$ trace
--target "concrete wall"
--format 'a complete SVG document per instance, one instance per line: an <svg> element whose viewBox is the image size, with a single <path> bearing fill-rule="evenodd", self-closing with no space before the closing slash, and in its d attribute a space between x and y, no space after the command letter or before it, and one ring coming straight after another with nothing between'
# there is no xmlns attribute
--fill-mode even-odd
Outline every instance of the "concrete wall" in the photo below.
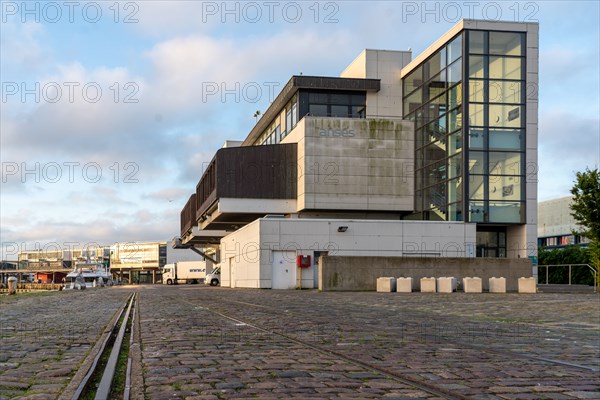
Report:
<svg viewBox="0 0 600 400"><path fill-rule="evenodd" d="M508 291L517 291L518 277L532 277L532 265L529 259L458 258L384 257L364 257L322 256L319 261L319 289L328 291L339 290L376 290L376 279L383 276L390 277L413 277L413 290L418 291L420 287L420 277L442 277L446 276L455 277L461 282L463 277L481 277L484 290L488 290L490 277L506 277Z"/></svg>
<svg viewBox="0 0 600 400"><path fill-rule="evenodd" d="M409 51L398 51L366 49L339 75L343 77L356 78L381 79L381 89L377 92L371 92L367 93L367 118L390 117L402 118L402 98L401 69L410 62L412 53Z"/></svg>
<svg viewBox="0 0 600 400"><path fill-rule="evenodd" d="M317 209L384 211L412 211L414 191L414 152L413 125L410 121L393 120L304 117L294 130L283 142L296 141L298 152L298 211Z"/></svg>

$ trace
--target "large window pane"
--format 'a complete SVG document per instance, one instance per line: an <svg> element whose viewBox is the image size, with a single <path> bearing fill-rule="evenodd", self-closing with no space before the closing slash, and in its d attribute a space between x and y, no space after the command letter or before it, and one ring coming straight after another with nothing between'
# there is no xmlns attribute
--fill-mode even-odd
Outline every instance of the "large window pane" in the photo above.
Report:
<svg viewBox="0 0 600 400"><path fill-rule="evenodd" d="M490 202L489 207L489 222L498 223L523 223L524 221L523 205L519 202Z"/></svg>
<svg viewBox="0 0 600 400"><path fill-rule="evenodd" d="M482 80L470 79L469 82L469 100L472 102L485 102L484 95L484 89L486 81Z"/></svg>
<svg viewBox="0 0 600 400"><path fill-rule="evenodd" d="M428 209L435 209L445 213L447 205L446 202L446 187L444 182L431 187L430 187L425 190L425 207Z"/></svg>
<svg viewBox="0 0 600 400"><path fill-rule="evenodd" d="M440 161L429 165L424 168L424 185L438 185L442 182L446 180L446 165L444 161Z"/></svg>
<svg viewBox="0 0 600 400"><path fill-rule="evenodd" d="M485 200L485 181L487 180L487 176L483 175L469 175L469 199L474 200Z"/></svg>
<svg viewBox="0 0 600 400"><path fill-rule="evenodd" d="M460 107L448 113L448 132L452 132L462 127L462 107Z"/></svg>
<svg viewBox="0 0 600 400"><path fill-rule="evenodd" d="M481 31L469 31L469 53L474 54L485 54L485 32Z"/></svg>
<svg viewBox="0 0 600 400"><path fill-rule="evenodd" d="M424 163L425 165L441 161L445 159L446 153L445 148L439 146L439 142L428 146L424 150Z"/></svg>
<svg viewBox="0 0 600 400"><path fill-rule="evenodd" d="M489 104L489 127L509 127L518 128L523 126L523 106L505 105Z"/></svg>
<svg viewBox="0 0 600 400"><path fill-rule="evenodd" d="M422 104L422 91L423 90L419 89L404 99L404 110L405 114L412 112Z"/></svg>
<svg viewBox="0 0 600 400"><path fill-rule="evenodd" d="M415 89L423 84L422 70L422 66L420 66L405 77L403 81L403 93L406 95L413 91Z"/></svg>
<svg viewBox="0 0 600 400"><path fill-rule="evenodd" d="M459 83L458 85L448 90L448 108L451 109L457 106L458 105L462 104L462 83Z"/></svg>
<svg viewBox="0 0 600 400"><path fill-rule="evenodd" d="M469 148L472 149L483 150L485 146L485 133L484 129L480 128L470 128L469 131Z"/></svg>
<svg viewBox="0 0 600 400"><path fill-rule="evenodd" d="M449 181L448 182L448 202L453 202L462 201L462 183L460 179L454 179Z"/></svg>
<svg viewBox="0 0 600 400"><path fill-rule="evenodd" d="M426 101L430 100L437 97L446 90L446 71L444 70L439 74L432 79L431 81L426 84Z"/></svg>
<svg viewBox="0 0 600 400"><path fill-rule="evenodd" d="M522 200L521 194L521 177L517 176L490 176L489 181L489 200L500 200L505 201L509 200L514 201L518 201Z"/></svg>
<svg viewBox="0 0 600 400"><path fill-rule="evenodd" d="M484 65L486 57L482 56L475 56L471 55L469 58L469 78L484 78Z"/></svg>
<svg viewBox="0 0 600 400"><path fill-rule="evenodd" d="M522 103L521 82L515 81L495 81L493 80L489 82L489 101L493 103Z"/></svg>
<svg viewBox="0 0 600 400"><path fill-rule="evenodd" d="M456 154L462 151L463 143L462 134L462 130L461 132L460 130L450 134L448 137L448 151L449 155L450 155Z"/></svg>
<svg viewBox="0 0 600 400"><path fill-rule="evenodd" d="M522 150L524 146L523 140L524 134L523 130L519 129L489 129L489 148L492 150Z"/></svg>
<svg viewBox="0 0 600 400"><path fill-rule="evenodd" d="M481 201L477 202L470 202L469 205L469 221L472 222L484 222L485 220L485 203Z"/></svg>
<svg viewBox="0 0 600 400"><path fill-rule="evenodd" d="M469 124L472 126L484 126L484 109L485 109L483 104L479 104L471 103L469 106Z"/></svg>
<svg viewBox="0 0 600 400"><path fill-rule="evenodd" d="M439 119L432 122L425 127L425 131L426 131L431 141L440 141L444 139L446 135L446 121L445 116Z"/></svg>
<svg viewBox="0 0 600 400"><path fill-rule="evenodd" d="M346 105L331 105L331 116L334 117L340 117L345 118L349 116L349 107Z"/></svg>
<svg viewBox="0 0 600 400"><path fill-rule="evenodd" d="M484 167L484 153L477 151L470 151L469 154L468 169L469 167L469 174L485 174Z"/></svg>
<svg viewBox="0 0 600 400"><path fill-rule="evenodd" d="M490 56L489 63L489 79L510 79L519 80L523 78L521 72L522 59L517 57L506 57Z"/></svg>
<svg viewBox="0 0 600 400"><path fill-rule="evenodd" d="M496 175L521 175L522 153L510 152L489 152L489 174Z"/></svg>
<svg viewBox="0 0 600 400"><path fill-rule="evenodd" d="M458 156L455 156L448 159L448 177L449 179L458 178L462 177L462 155L459 154Z"/></svg>
<svg viewBox="0 0 600 400"><path fill-rule="evenodd" d="M461 81L462 79L462 64L461 60L458 60L448 67L447 77L448 85L449 86L451 86Z"/></svg>
<svg viewBox="0 0 600 400"><path fill-rule="evenodd" d="M508 55L514 55L519 56L523 55L523 40L524 36L522 33L512 32L489 32L489 54Z"/></svg>
<svg viewBox="0 0 600 400"><path fill-rule="evenodd" d="M428 79L437 75L443 67L441 66L445 64L445 52L439 51L424 64L424 80L428 80ZM442 56L444 59L442 62Z"/></svg>
<svg viewBox="0 0 600 400"><path fill-rule="evenodd" d="M447 52L448 64L450 64L459 58L462 54L462 36L459 36L453 40L447 47Z"/></svg>
<svg viewBox="0 0 600 400"><path fill-rule="evenodd" d="M327 105L323 104L310 104L309 107L309 114L312 116L328 116L327 113Z"/></svg>

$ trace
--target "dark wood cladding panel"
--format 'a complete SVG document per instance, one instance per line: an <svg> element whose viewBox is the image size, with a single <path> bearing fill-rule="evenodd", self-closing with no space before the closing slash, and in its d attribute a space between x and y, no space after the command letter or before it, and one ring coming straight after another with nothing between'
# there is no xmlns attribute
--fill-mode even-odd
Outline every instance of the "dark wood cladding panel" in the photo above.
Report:
<svg viewBox="0 0 600 400"><path fill-rule="evenodd" d="M209 164L196 187L196 216L199 217L212 203L216 198L216 162L217 156L215 155Z"/></svg>
<svg viewBox="0 0 600 400"><path fill-rule="evenodd" d="M275 199L295 199L297 195L297 144L288 144L266 145L220 149L217 154L217 197L234 198Z"/></svg>
<svg viewBox="0 0 600 400"><path fill-rule="evenodd" d="M196 213L197 209L196 200L197 195L195 193L190 196L188 201L182 210L180 214L180 227L182 236L190 230L196 223Z"/></svg>

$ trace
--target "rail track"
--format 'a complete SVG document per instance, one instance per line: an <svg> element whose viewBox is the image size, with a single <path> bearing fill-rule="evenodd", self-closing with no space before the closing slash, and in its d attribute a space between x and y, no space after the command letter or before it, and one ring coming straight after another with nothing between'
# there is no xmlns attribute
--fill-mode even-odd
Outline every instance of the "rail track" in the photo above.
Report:
<svg viewBox="0 0 600 400"><path fill-rule="evenodd" d="M594 366L583 365L575 363L543 357L533 354L525 353L512 350L506 350L496 349L458 339L445 336L436 336L435 340L441 342L449 344L454 344L489 353L501 355L511 358L520 358L534 361L545 364L551 364L557 366L589 371L597 373L600 372L600 367ZM228 299L222 299L222 301L241 304L269 310L272 313L289 316L290 312L282 313L279 309L266 305L252 303ZM417 320L423 316L421 315L414 314L414 319Z"/></svg>
<svg viewBox="0 0 600 400"><path fill-rule="evenodd" d="M132 361L128 351L133 341L133 329L135 325L135 318L137 302L137 296L135 292L129 296L125 304L118 312L118 316L114 318L109 328L109 334L105 336L104 340L90 367L71 398L73 400L88 399L101 400L118 399L129 400L131 387L131 371Z"/></svg>
<svg viewBox="0 0 600 400"><path fill-rule="evenodd" d="M292 333L270 329L268 323L258 322L252 318L252 312L246 312L242 309L204 305L203 309L233 322L238 326L246 326L263 333L273 334L322 354L350 363L381 375L403 384L416 388L435 396L446 399L466 399L472 397L458 391L438 386L435 382L424 378L415 380L414 375L408 376L384 365L378 364L376 360L370 361L365 357L359 357L336 350L330 345L324 345L300 338ZM552 366L567 370L590 372L595 377L600 370L597 366L584 365L540 356L536 354L510 350L504 350L471 343L466 339L447 337L438 337L436 343L443 345L452 345L456 351L463 349L470 349L485 353L497 360L508 362L518 360L539 365L545 368ZM220 298L219 301L246 307L252 307L262 313L276 315L281 323L296 321L308 319L306 313L300 314L292 309L282 310L268 305L230 299ZM180 301L196 308L200 305L180 298L173 298L174 301ZM369 351L363 349L363 353Z"/></svg>

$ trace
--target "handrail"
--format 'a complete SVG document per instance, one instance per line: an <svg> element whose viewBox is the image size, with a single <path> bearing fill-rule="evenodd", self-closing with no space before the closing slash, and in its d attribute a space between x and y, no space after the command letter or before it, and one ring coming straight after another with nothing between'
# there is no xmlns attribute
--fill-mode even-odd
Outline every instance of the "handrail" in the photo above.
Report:
<svg viewBox="0 0 600 400"><path fill-rule="evenodd" d="M569 274L568 276L569 280L569 285L571 285L572 279L572 267L583 266L587 266L592 274L593 276L594 293L598 293L598 270L593 266L589 264L551 264L547 265L538 265L538 269L542 267L546 267L546 280L545 284L548 284L549 276L549 267L564 267L562 268L569 267Z"/></svg>

